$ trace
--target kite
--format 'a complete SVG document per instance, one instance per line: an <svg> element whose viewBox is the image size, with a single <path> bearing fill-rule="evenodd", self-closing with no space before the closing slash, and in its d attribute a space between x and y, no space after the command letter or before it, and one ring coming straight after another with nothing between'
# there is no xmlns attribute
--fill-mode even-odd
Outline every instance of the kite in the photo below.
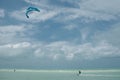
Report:
<svg viewBox="0 0 120 80"><path fill-rule="evenodd" d="M33 7L28 7L26 11L26 17L29 18L29 14L28 16L29 12L35 11L39 12L41 11L37 8Z"/></svg>

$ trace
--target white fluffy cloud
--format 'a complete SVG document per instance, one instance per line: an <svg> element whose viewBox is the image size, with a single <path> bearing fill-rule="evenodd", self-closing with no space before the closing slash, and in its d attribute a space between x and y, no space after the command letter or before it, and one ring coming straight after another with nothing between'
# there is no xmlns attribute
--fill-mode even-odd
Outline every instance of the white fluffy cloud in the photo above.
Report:
<svg viewBox="0 0 120 80"><path fill-rule="evenodd" d="M0 56L4 56L11 57L9 56L13 57L11 56L17 56L21 54L23 54L23 55L27 53L31 50L31 43L27 42L20 42L22 43L10 44L0 45Z"/></svg>
<svg viewBox="0 0 120 80"><path fill-rule="evenodd" d="M31 26L27 27L29 26L22 24L24 25L12 25L0 26L0 42L1 44L6 43L12 41L12 42L16 42L18 39L18 42L20 37L22 40L22 36L24 39L26 34L23 32L27 32L27 30L31 29Z"/></svg>
<svg viewBox="0 0 120 80"><path fill-rule="evenodd" d="M36 44L32 44L29 42L25 42L10 44L1 45L0 48L0 56L17 56L21 54L23 55L27 54L31 54L30 53L39 58L43 57L47 57L52 59L54 60L64 58L68 60L73 60L74 58L85 59L93 59L103 57L111 57L120 56L120 49L104 41L98 43L93 45L92 43L77 44L73 44L65 41L60 41L58 42L53 42L49 44L42 44L44 43Z"/></svg>

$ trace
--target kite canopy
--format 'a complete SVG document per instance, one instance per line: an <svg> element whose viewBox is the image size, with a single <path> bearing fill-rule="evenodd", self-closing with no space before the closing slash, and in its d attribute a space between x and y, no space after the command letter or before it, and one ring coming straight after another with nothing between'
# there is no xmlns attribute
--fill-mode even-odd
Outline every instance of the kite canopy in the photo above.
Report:
<svg viewBox="0 0 120 80"><path fill-rule="evenodd" d="M28 16L29 12L35 11L39 12L41 11L37 8L33 7L28 7L26 11L26 17L29 18L29 14Z"/></svg>

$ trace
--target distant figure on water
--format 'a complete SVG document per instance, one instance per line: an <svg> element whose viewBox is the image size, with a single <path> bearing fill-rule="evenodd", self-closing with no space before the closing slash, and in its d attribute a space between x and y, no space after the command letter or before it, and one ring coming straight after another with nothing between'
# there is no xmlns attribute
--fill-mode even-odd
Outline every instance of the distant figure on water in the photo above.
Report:
<svg viewBox="0 0 120 80"><path fill-rule="evenodd" d="M80 76L81 72L79 69L79 74Z"/></svg>
<svg viewBox="0 0 120 80"><path fill-rule="evenodd" d="M79 70L77 75L78 77L81 73L81 71Z"/></svg>
<svg viewBox="0 0 120 80"><path fill-rule="evenodd" d="M14 73L16 71L14 68Z"/></svg>

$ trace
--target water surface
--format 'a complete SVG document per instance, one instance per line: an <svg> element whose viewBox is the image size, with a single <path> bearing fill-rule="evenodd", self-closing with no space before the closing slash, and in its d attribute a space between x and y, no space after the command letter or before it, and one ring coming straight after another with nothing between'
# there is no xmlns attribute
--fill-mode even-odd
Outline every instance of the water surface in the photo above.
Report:
<svg viewBox="0 0 120 80"><path fill-rule="evenodd" d="M9 70L3 69L5 70L0 70L0 80L120 80L120 70L81 70L82 73L79 76L78 74L78 70L16 70L16 72L13 71L15 70Z"/></svg>

